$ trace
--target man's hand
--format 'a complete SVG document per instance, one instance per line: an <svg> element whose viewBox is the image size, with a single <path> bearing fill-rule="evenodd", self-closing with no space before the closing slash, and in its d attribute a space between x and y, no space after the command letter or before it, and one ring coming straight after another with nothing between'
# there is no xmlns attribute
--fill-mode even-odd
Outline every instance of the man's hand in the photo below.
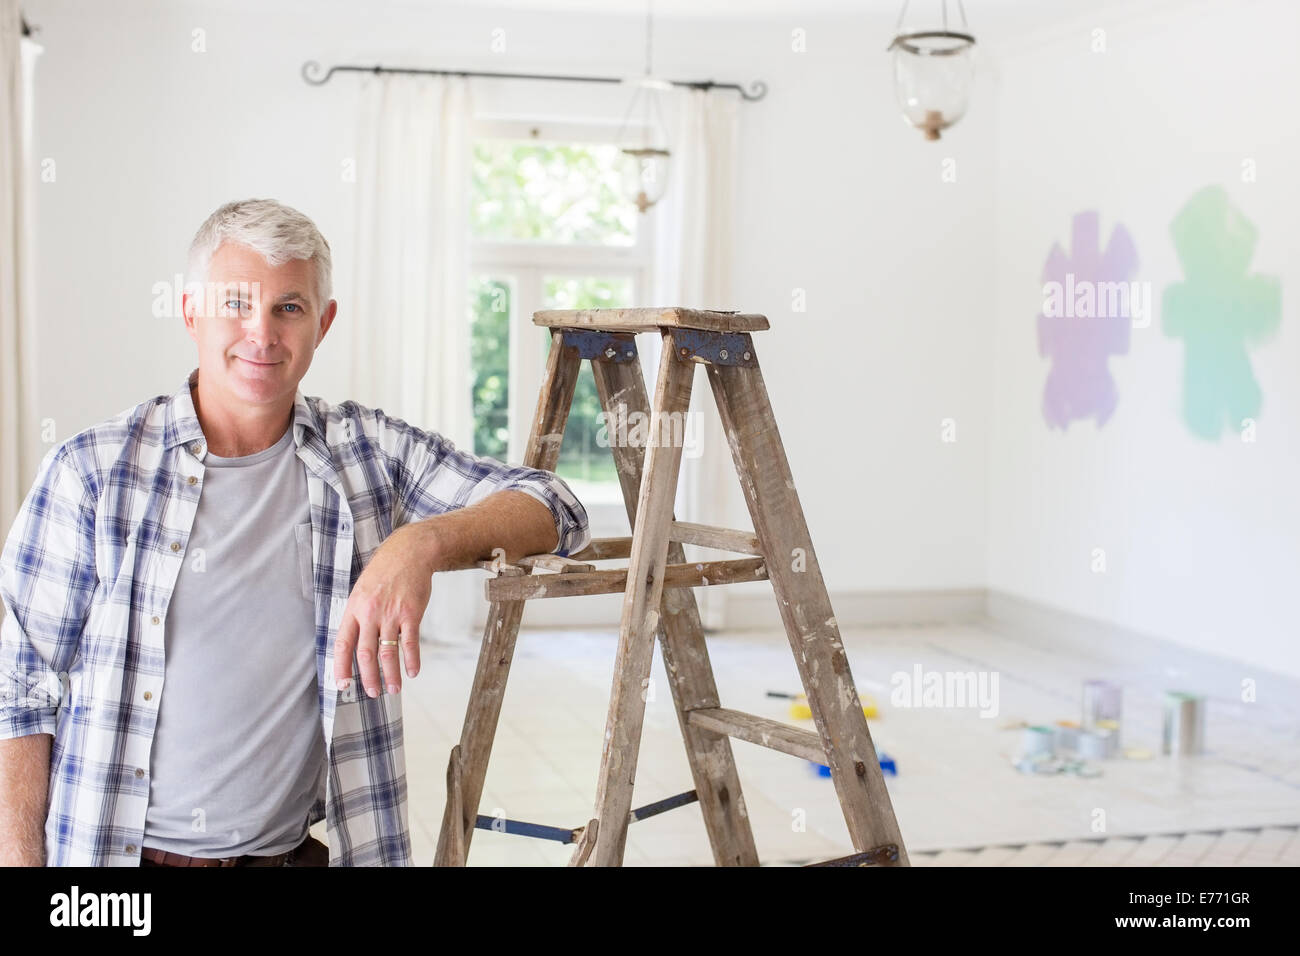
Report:
<svg viewBox="0 0 1300 956"><path fill-rule="evenodd" d="M501 554L507 563L527 554L549 553L559 544L555 519L547 507L526 492L506 488L473 505L432 516L395 529L376 551L352 589L339 626L334 649L336 678L340 691L349 687L354 650L361 670L361 684L372 698L382 690L378 665L382 665L389 694L401 692L398 646L406 662L408 676L414 677L419 671L419 625L431 596L431 576L436 572L473 568L476 562Z"/></svg>
<svg viewBox="0 0 1300 956"><path fill-rule="evenodd" d="M360 681L369 697L377 697L381 690L380 664L389 693L400 693L399 645L405 661L408 676L413 677L419 672L419 625L430 598L434 562L426 543L406 525L393 531L376 551L353 587L339 624L334 650L335 674L340 689L347 689L352 677L352 657L355 652L361 673Z"/></svg>

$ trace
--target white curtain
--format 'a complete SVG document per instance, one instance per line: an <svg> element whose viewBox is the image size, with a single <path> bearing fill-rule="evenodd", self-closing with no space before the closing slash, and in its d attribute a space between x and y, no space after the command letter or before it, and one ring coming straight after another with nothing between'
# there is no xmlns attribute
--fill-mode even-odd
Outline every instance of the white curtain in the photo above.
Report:
<svg viewBox="0 0 1300 956"><path fill-rule="evenodd" d="M739 100L735 92L690 90L669 93L665 111L673 157L667 194L661 201L655 236L655 276L650 305L723 310L742 309L732 298L732 257L736 214L734 194ZM686 433L699 452L684 452L676 506L678 520L736 527L728 503L739 498L739 484L703 366L696 369L690 406L691 430ZM725 587L708 587L694 590L705 628L725 626ZM638 340L652 401L661 342L656 335L640 335ZM722 555L686 545L687 560Z"/></svg>
<svg viewBox="0 0 1300 956"><path fill-rule="evenodd" d="M35 363L33 198L31 191L33 163L31 126L33 78L36 58L43 48L21 35L21 23L17 0L0 0L0 543L9 531L36 471L43 450L39 446L40 425L35 408Z"/></svg>
<svg viewBox="0 0 1300 956"><path fill-rule="evenodd" d="M358 204L353 316L340 317L351 325L351 398L448 438L461 450L473 452L473 425L467 291L469 166L471 101L465 77L376 74L362 80L357 168ZM422 638L456 642L479 639L469 628L477 604L482 602L483 571L468 570L434 574L431 597L421 628Z"/></svg>

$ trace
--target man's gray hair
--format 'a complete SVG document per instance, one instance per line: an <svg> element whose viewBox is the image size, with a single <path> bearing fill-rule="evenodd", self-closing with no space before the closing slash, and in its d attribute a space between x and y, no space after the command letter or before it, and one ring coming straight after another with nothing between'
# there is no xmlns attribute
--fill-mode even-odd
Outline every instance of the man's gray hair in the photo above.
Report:
<svg viewBox="0 0 1300 956"><path fill-rule="evenodd" d="M318 307L322 312L332 296L330 247L310 218L290 207L270 199L248 199L225 204L212 213L195 234L189 253L187 283L205 283L212 257L223 242L228 241L249 247L260 254L273 268L291 259L315 260Z"/></svg>

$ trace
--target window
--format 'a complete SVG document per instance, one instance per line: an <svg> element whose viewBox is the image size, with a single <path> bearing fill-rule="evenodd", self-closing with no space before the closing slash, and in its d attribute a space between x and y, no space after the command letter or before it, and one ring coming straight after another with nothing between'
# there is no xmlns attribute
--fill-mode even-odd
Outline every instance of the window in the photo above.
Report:
<svg viewBox="0 0 1300 956"><path fill-rule="evenodd" d="M509 452L508 387L509 378L508 354L512 289L508 281L475 274L471 277L470 298L471 320L471 354L473 377L474 453L506 460Z"/></svg>
<svg viewBox="0 0 1300 956"><path fill-rule="evenodd" d="M561 448L557 474L587 486L598 484L603 487L594 490L603 497L613 496L622 501L614 460L609 448L598 443L602 411L589 361L584 362L575 389L574 399ZM564 276L545 276L544 281L544 309L581 309L630 307L636 303L632 295L632 282L628 277ZM544 364L550 343L543 339L540 359Z"/></svg>
<svg viewBox="0 0 1300 956"><path fill-rule="evenodd" d="M496 242L537 241L559 244L633 246L636 242L637 212L634 205L620 196L621 152L613 143L544 142L481 138L474 142L473 163L474 196L471 212L471 230L475 238Z"/></svg>
<svg viewBox="0 0 1300 956"><path fill-rule="evenodd" d="M613 142L617 131L604 127L479 122L473 142L469 295L472 346L475 453L521 464L543 377L550 340L549 331L532 323L533 312L544 309L618 308L639 305L648 282L651 244L646 219L621 192L622 154ZM626 524L626 515L610 448L599 445L600 407L589 363L583 363L556 470L588 507L595 525Z"/></svg>

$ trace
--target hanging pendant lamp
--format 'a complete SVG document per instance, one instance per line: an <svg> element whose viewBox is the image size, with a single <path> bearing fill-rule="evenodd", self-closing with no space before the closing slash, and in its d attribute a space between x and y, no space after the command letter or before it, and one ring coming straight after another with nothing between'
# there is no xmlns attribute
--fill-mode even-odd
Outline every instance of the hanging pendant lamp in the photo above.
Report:
<svg viewBox="0 0 1300 956"><path fill-rule="evenodd" d="M974 75L973 50L976 38L970 34L961 0L956 0L963 32L948 30L947 0L940 0L940 22L930 29L908 29L904 23L909 3L905 0L896 27L896 35L887 50L893 52L895 93L906 124L921 129L927 140L939 140L941 131L955 124L966 112Z"/></svg>
<svg viewBox="0 0 1300 956"><path fill-rule="evenodd" d="M662 92L672 89L670 82L652 76L652 17L649 2L647 6L645 71L643 77L627 81L638 86L618 133L618 141L625 158L622 188L642 214L662 198L666 190L671 154L659 99ZM641 123L634 129L629 128L629 121L639 105L642 115Z"/></svg>

